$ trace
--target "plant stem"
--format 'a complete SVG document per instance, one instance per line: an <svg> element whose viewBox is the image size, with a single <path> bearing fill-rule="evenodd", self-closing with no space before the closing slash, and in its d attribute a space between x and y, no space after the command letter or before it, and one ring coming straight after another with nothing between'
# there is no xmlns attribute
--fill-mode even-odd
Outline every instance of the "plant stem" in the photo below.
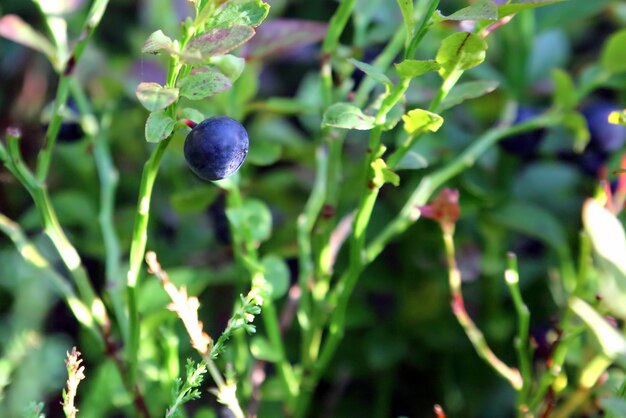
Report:
<svg viewBox="0 0 626 418"><path fill-rule="evenodd" d="M456 262L453 237L453 228L442 228L446 255L448 266L449 283L451 295L452 310L458 321L463 328L479 356L499 374L507 380L515 390L520 391L523 386L523 381L519 371L508 366L497 357L489 347L482 332L477 327L465 309L461 283L461 275Z"/></svg>
<svg viewBox="0 0 626 418"><path fill-rule="evenodd" d="M447 164L430 174L423 177L419 184L408 199L398 215L376 236L368 246L366 252L366 263L371 263L383 250L391 240L402 233L420 217L419 206L425 205L435 191L445 183L466 169L474 165L476 161L489 148L503 138L553 125L559 122L560 115L553 113L548 113L513 126L504 128L493 128L478 138L463 152Z"/></svg>
<svg viewBox="0 0 626 418"><path fill-rule="evenodd" d="M139 317L138 318L136 288L140 270L146 247L147 239L147 230L149 218L151 198L154 184L162 157L171 139L171 136L157 144L144 166L142 174L137 207L130 250L129 270L127 274L127 292L129 316L129 334L125 337L126 343L127 358L129 369L129 377L132 384L136 384L138 365L138 352L140 332Z"/></svg>
<svg viewBox="0 0 626 418"><path fill-rule="evenodd" d="M518 355L519 368L523 385L518 395L518 411L527 408L528 397L532 382L532 370L531 366L532 358L529 343L529 330L530 312L523 300L519 286L519 276L516 256L512 253L508 253L508 267L505 273L505 280L511 294L515 308L518 320L518 334L514 344Z"/></svg>
<svg viewBox="0 0 626 418"><path fill-rule="evenodd" d="M60 110L65 104L67 100L70 84L70 80L73 75L74 70L94 32L96 28L99 24L108 4L108 0L95 0L92 4L82 28L81 35L74 48L72 53L64 67L59 73L59 82L55 99L53 106L51 119L45 137L43 147L39 154L37 164L36 177L40 182L44 182L47 177L57 136L62 123L62 116Z"/></svg>

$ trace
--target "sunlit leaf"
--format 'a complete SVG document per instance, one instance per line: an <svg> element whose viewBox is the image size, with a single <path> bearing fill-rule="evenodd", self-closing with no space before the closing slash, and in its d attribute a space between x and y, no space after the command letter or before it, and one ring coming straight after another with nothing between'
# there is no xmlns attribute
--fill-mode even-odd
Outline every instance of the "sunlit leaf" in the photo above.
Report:
<svg viewBox="0 0 626 418"><path fill-rule="evenodd" d="M443 119L440 115L421 109L415 109L410 111L402 117L404 124L404 130L410 135L414 135L418 133L428 131L435 132L440 128L443 123Z"/></svg>
<svg viewBox="0 0 626 418"><path fill-rule="evenodd" d="M399 76L405 78L414 78L429 72L439 70L440 66L437 62L430 60L418 60L408 59L394 65Z"/></svg>
<svg viewBox="0 0 626 418"><path fill-rule="evenodd" d="M441 65L440 74L444 79L454 71L470 69L482 63L485 58L487 47L486 41L478 36L468 32L459 32L445 38L442 42L436 56L436 61Z"/></svg>
<svg viewBox="0 0 626 418"><path fill-rule="evenodd" d="M151 34L144 44L142 48L143 53L155 54L162 50L171 51L173 47L173 41L160 30L157 30Z"/></svg>
<svg viewBox="0 0 626 418"><path fill-rule="evenodd" d="M185 51L191 57L201 60L207 59L211 56L225 54L240 46L254 36L255 32L253 28L248 26L233 26L233 27L222 29L213 29L191 40L186 46Z"/></svg>
<svg viewBox="0 0 626 418"><path fill-rule="evenodd" d="M626 71L626 29L623 29L611 35L604 45L601 55L601 64L606 70L612 73L617 73Z"/></svg>
<svg viewBox="0 0 626 418"><path fill-rule="evenodd" d="M270 5L260 0L251 0L249 1L230 1L226 3L214 14L212 18L207 21L207 26L211 28L227 28L235 26L251 26L255 27L261 24L266 17L270 9Z"/></svg>
<svg viewBox="0 0 626 418"><path fill-rule="evenodd" d="M512 0L507 4L498 6L498 18L501 18L505 16L520 12L524 10L550 5L564 1L565 0Z"/></svg>

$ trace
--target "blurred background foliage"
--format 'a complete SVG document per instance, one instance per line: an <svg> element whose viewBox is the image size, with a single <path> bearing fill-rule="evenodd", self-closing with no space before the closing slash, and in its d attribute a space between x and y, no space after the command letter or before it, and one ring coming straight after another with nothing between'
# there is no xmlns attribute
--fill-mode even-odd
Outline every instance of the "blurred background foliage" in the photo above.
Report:
<svg viewBox="0 0 626 418"><path fill-rule="evenodd" d="M312 416L356 417L431 416L433 403L444 404L449 417L511 417L515 393L479 359L450 311L445 260L439 228L434 222L420 221L385 250L381 257L366 270L350 303L348 331L317 394ZM555 246L577 253L583 200L594 194L602 167L619 168L624 143L607 151L598 143L579 155L572 152L574 139L569 131L559 128L546 131L533 149L494 147L472 168L448 185L460 189L462 213L456 232L458 259L463 275L467 309L484 332L494 351L511 364L514 360L515 315L503 278L507 250L518 254L523 295L531 311L531 332L537 343L535 366L542 367L559 312L550 271L559 263ZM299 47L255 57L255 45L242 52L249 57L245 71L232 90L197 105L206 115L227 114L242 121L250 133L250 155L241 172L242 189L247 199L259 199L270 207L272 235L261 247L261 254L277 254L286 260L292 282L297 274L295 226L314 179L314 140L319 130L319 42L305 42ZM552 70L558 68L583 79L596 62L605 39L626 24L626 3L612 0L573 0L536 10L532 19L517 18L490 37L486 62L466 74L466 80L496 80L500 85L494 92L446 112L444 128L415 144L418 170L402 171L402 184L414 186L426 170L457 153L498 120L504 105L513 99L523 107L540 111L552 105ZM90 336L80 330L48 281L26 264L4 236L0 240L0 342L11 384L0 380L2 417L16 416L31 401L46 400L48 417L58 416L60 395L65 379L64 352L76 344L84 354L87 378L79 389L80 417L120 416L125 397L110 361L101 362ZM185 0L112 1L77 70L97 112L112 111L110 138L114 163L121 173L116 199L115 221L124 254L128 251L140 174L149 146L143 139L146 113L133 94L138 81L164 81L164 58L139 54L147 35L157 29L176 36L180 21L192 11ZM155 192L148 247L156 251L175 282L186 285L200 297L202 319L211 335L221 332L232 308L235 275L222 191L197 179L186 167L182 154L183 133L178 133L164 159ZM91 277L103 286L104 249L98 224L99 186L90 143L81 139L80 127L68 127L58 144L49 181L51 197L65 230L85 261ZM46 109L55 95L56 74L42 55L0 38L0 133L9 125L20 125L24 134L22 145L27 162L32 163L44 135ZM167 298L154 277L143 277L140 300L144 336L141 357L152 388L146 396L156 410L166 405L171 379L179 371L159 369L169 349L181 349L183 358L194 355L176 318L164 308ZM394 0L362 0L354 14L371 13L372 21L362 34L352 21L343 37L341 54L368 62L377 55L403 21ZM25 190L3 169L0 173L0 211L20 223L34 241L54 253L40 232L40 221ZM271 0L270 19L288 18L327 22L338 4L332 0ZM341 216L353 208L358 198L351 187L367 144L363 133L352 131L345 146ZM581 111L605 103L617 107L626 105L626 76L613 78L583 99ZM378 231L398 211L412 187L383 188L369 231ZM435 75L416 79L408 91L406 109L426 104L438 84ZM1 0L0 14L14 13L43 31L41 18L31 1ZM431 31L418 49L418 58L433 58L442 37L457 29L451 24L441 24ZM347 62L336 62L336 78L349 89L362 78ZM286 109L271 105L270 97L297 97L300 109ZM86 9L84 4L69 20L70 36L75 39ZM465 0L445 0L439 5L444 16L468 5ZM213 417L207 396L192 406L200 417ZM621 372L614 371L599 393L608 393L622 381ZM568 367L585 360L583 345L568 356ZM297 332L291 332L289 349L297 352ZM260 416L276 416L270 402ZM385 136L392 143L400 127ZM271 384L264 395L272 399Z"/></svg>

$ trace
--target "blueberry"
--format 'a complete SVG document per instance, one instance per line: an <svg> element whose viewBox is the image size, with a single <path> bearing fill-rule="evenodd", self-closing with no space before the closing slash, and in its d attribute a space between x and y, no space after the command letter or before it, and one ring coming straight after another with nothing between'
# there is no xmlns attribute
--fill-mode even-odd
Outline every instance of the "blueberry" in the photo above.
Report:
<svg viewBox="0 0 626 418"><path fill-rule="evenodd" d="M509 137L501 141L500 144L501 148L507 152L518 156L525 159L533 157L536 153L545 133L545 128L533 131L524 133ZM539 115L539 111L533 108L520 106L513 124L520 123Z"/></svg>
<svg viewBox="0 0 626 418"><path fill-rule="evenodd" d="M223 179L235 173L242 164L247 154L249 141L246 130L239 122L224 116L220 116L207 119L195 126L187 136L184 145L184 156L191 170L201 179L213 181Z"/></svg>
<svg viewBox="0 0 626 418"><path fill-rule="evenodd" d="M589 146L592 150L608 153L616 150L623 146L626 141L626 127L608 123L608 117L611 112L617 110L621 110L621 108L608 102L597 102L583 109L582 113L586 119L590 134L590 139Z"/></svg>

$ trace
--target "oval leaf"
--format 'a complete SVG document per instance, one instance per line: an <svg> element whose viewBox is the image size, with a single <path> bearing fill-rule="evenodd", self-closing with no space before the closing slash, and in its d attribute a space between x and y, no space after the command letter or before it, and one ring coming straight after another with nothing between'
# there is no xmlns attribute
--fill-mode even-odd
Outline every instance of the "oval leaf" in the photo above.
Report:
<svg viewBox="0 0 626 418"><path fill-rule="evenodd" d="M443 123L443 119L440 115L421 109L415 109L410 111L402 117L404 124L404 129L409 135L413 135L427 131L435 132L440 128Z"/></svg>
<svg viewBox="0 0 626 418"><path fill-rule="evenodd" d="M478 36L468 32L460 32L449 36L443 40L436 56L436 61L441 65L440 74L444 79L451 73L458 70L467 70L480 64L484 61L487 48L487 44L485 40Z"/></svg>
<svg viewBox="0 0 626 418"><path fill-rule="evenodd" d="M270 5L260 0L251 0L244 2L228 2L222 6L220 10L207 22L207 27L216 28L228 28L234 26L251 26L255 27L261 24L268 14Z"/></svg>
<svg viewBox="0 0 626 418"><path fill-rule="evenodd" d="M468 20L497 20L498 16L498 10L496 5L490 0L481 0L469 6L459 10L449 16L443 18L446 20L453 20L457 21Z"/></svg>
<svg viewBox="0 0 626 418"><path fill-rule="evenodd" d="M234 228L249 229L253 240L258 241L265 241L270 237L272 226L272 218L268 207L261 201L253 199L246 199L241 207L235 208L227 209L226 213L229 220Z"/></svg>
<svg viewBox="0 0 626 418"><path fill-rule="evenodd" d="M164 34L161 30L156 30L158 31L153 32L143 45L142 50L143 53L156 54L161 50L172 51L173 47L173 43L171 39Z"/></svg>
<svg viewBox="0 0 626 418"><path fill-rule="evenodd" d="M193 100L199 100L216 94L226 90L232 87L231 81L221 73L213 71L204 71L194 73L186 77L179 83L180 95Z"/></svg>
<svg viewBox="0 0 626 418"><path fill-rule="evenodd" d="M498 81L488 80L481 80L477 81L473 81L457 84L451 91L442 102L438 110L442 112L446 110L462 103L467 100L477 98L492 92L498 87L499 83Z"/></svg>
<svg viewBox="0 0 626 418"><path fill-rule="evenodd" d="M565 0L511 0L508 4L499 6L498 9L498 18L502 18L502 17L523 11L523 10L545 6L557 3L564 1Z"/></svg>
<svg viewBox="0 0 626 418"><path fill-rule="evenodd" d="M227 53L240 46L254 36L255 32L253 28L248 26L234 26L234 27L223 29L214 29L191 40L187 45L185 50L190 58L202 60L214 55L222 55Z"/></svg>
<svg viewBox="0 0 626 418"><path fill-rule="evenodd" d="M426 73L439 70L440 66L437 62L430 60L416 60L408 59L394 65L399 76L405 78L412 78L417 77Z"/></svg>
<svg viewBox="0 0 626 418"><path fill-rule="evenodd" d="M614 314L626 319L626 236L622 224L614 215L593 199L588 199L583 206L583 221L585 229L591 241L599 268L599 285L603 300L611 309Z"/></svg>
<svg viewBox="0 0 626 418"><path fill-rule="evenodd" d="M171 134L176 123L176 121L168 116L164 111L160 111L156 112L152 112L148 118L145 127L145 136L147 141L153 143L159 142L167 138Z"/></svg>
<svg viewBox="0 0 626 418"><path fill-rule="evenodd" d="M271 288L270 292L272 299L276 299L280 298L286 294L289 286L290 275L288 266L282 258L274 255L268 255L262 259L262 265L264 269L265 277Z"/></svg>
<svg viewBox="0 0 626 418"><path fill-rule="evenodd" d="M392 85L391 80L379 69L369 64L351 58L347 60L360 70L362 71L376 81L386 85Z"/></svg>
<svg viewBox="0 0 626 418"><path fill-rule="evenodd" d="M276 19L267 22L258 28L256 36L248 43L243 48L242 55L249 59L254 59L265 58L269 56L275 56L287 51L313 44L324 39L327 31L327 24L322 22L292 19Z"/></svg>
<svg viewBox="0 0 626 418"><path fill-rule="evenodd" d="M151 82L141 82L136 89L136 96L143 106L149 111L154 112L165 108L177 100L179 93L178 88L166 88L157 83Z"/></svg>
<svg viewBox="0 0 626 418"><path fill-rule="evenodd" d="M368 130L374 128L374 118L363 113L358 107L345 103L335 103L328 108L324 114L322 124L322 126L328 126L345 129Z"/></svg>
<svg viewBox="0 0 626 418"><path fill-rule="evenodd" d="M612 73L617 73L626 71L626 28L611 35L604 45L601 56L601 62L603 67L608 71Z"/></svg>

